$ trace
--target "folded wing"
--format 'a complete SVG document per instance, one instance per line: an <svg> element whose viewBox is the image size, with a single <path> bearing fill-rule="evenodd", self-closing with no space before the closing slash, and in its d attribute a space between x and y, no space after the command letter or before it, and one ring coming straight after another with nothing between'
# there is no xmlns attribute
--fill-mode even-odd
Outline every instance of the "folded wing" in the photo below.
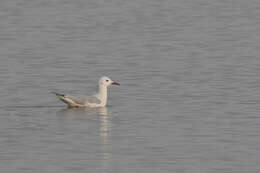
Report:
<svg viewBox="0 0 260 173"><path fill-rule="evenodd" d="M97 97L93 96L65 96L68 98L74 101L75 103L83 105L92 104L101 104L101 102Z"/></svg>

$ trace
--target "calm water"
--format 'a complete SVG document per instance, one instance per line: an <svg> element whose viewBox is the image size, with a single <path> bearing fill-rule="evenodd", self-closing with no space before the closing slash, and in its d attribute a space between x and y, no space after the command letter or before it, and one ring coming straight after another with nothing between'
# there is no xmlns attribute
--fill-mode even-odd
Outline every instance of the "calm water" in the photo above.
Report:
<svg viewBox="0 0 260 173"><path fill-rule="evenodd" d="M174 173L260 173L260 16L260 0L226 0L222 1L210 0L128 0L9 0L0 2L0 167L0 172L7 173L87 173L131 173L135 172L148 173L166 172ZM66 109L65 105L49 92L58 91L73 94L93 94L99 77L105 75L121 83L121 87L110 87L108 106L102 109Z"/></svg>

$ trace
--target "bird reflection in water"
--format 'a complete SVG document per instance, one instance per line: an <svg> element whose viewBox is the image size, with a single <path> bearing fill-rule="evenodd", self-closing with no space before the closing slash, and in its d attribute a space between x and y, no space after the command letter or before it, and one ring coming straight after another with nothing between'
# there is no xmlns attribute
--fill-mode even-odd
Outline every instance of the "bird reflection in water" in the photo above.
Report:
<svg viewBox="0 0 260 173"><path fill-rule="evenodd" d="M56 112L57 116L59 116L63 118L73 118L81 116L99 115L102 116L108 116L108 112L106 107L102 107L98 108L65 108L60 110Z"/></svg>
<svg viewBox="0 0 260 173"><path fill-rule="evenodd" d="M109 166L109 165L111 158L111 151L110 153L111 142L110 138L111 134L111 120L109 115L108 117L108 112L107 107L101 107L99 108L70 108L62 109L56 112L57 116L59 116L59 118L69 120L76 119L80 118L81 119L87 118L88 119L94 115L96 115L97 116L100 123L99 132L99 134L102 139L102 147L101 149L103 152L102 166L105 171Z"/></svg>
<svg viewBox="0 0 260 173"><path fill-rule="evenodd" d="M107 107L101 107L99 108L68 108L59 110L56 114L58 116L63 119L75 119L79 118L81 119L85 118L89 118L90 116L97 115L100 122L100 136L104 137L104 143L107 143L108 132L110 131L111 126L110 117L108 116L108 112Z"/></svg>

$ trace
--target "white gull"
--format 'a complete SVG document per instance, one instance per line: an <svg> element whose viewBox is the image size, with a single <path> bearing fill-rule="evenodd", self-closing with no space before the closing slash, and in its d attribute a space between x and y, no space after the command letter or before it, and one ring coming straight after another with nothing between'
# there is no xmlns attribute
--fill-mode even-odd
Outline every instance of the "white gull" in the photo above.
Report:
<svg viewBox="0 0 260 173"><path fill-rule="evenodd" d="M54 94L62 101L70 107L102 107L106 106L107 102L107 87L111 85L121 85L118 83L113 81L109 78L105 76L104 76L102 77L101 77L98 83L98 93L92 96L72 96L64 94L60 94L55 92L51 92Z"/></svg>

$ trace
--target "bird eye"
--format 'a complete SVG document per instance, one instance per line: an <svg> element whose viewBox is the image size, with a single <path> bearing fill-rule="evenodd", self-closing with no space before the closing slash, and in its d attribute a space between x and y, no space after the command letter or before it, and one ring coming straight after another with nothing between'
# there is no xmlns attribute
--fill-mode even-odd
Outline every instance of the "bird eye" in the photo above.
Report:
<svg viewBox="0 0 260 173"><path fill-rule="evenodd" d="M109 80L106 80L106 82L109 82Z"/></svg>

